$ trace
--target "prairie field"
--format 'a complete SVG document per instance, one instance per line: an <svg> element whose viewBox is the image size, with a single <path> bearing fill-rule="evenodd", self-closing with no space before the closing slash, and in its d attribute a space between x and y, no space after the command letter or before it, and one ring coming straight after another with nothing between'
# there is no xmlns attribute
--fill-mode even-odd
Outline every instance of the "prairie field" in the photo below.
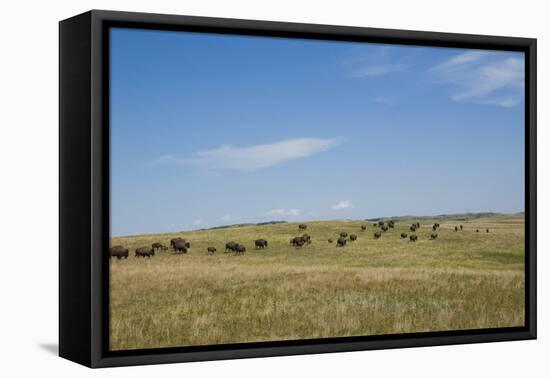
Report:
<svg viewBox="0 0 550 378"><path fill-rule="evenodd" d="M306 222L308 230L298 231L298 223L255 225L185 232L118 237L111 238L111 245L123 245L131 250L128 259L110 259L110 349L116 350L366 335L522 326L524 322L524 220L523 214L497 215L478 217L417 218L421 225L416 243L400 238L402 231L411 234L409 227L416 218L396 218L398 222L377 240L372 235L379 230L371 221L347 220ZM188 254L176 254L171 250L161 251L151 258L134 257L134 249L159 242L167 246L173 237L185 237L191 244ZM343 247L335 246L341 231L358 234L358 240ZM289 239L304 233L311 235L312 243L300 248L289 244ZM232 240L246 246L243 256L224 252L225 244ZM268 239L268 248L254 249L254 239ZM440 223L437 240L430 240L433 222ZM218 250L212 256L206 252L210 245ZM461 223L464 231L453 231Z"/></svg>

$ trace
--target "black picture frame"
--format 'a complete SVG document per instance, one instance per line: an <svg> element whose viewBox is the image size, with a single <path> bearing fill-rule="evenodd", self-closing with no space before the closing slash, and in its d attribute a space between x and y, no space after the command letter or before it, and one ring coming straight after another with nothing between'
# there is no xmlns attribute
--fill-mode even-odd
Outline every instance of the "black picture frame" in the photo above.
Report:
<svg viewBox="0 0 550 378"><path fill-rule="evenodd" d="M536 39L368 28L214 18L92 10L59 23L59 139L60 168L59 281L59 356L90 367L102 367L289 355L488 342L535 339L537 326L536 305ZM521 51L525 53L525 277L525 326L521 327L337 338L169 348L113 352L108 350L108 266L107 250L109 237L109 49L108 28L116 26L142 29L194 31L213 33L383 43L393 44Z"/></svg>

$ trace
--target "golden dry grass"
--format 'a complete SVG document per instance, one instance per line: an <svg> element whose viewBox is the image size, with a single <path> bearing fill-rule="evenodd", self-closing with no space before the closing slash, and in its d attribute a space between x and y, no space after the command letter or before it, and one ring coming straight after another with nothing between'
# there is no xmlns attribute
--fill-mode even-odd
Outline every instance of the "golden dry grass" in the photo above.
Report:
<svg viewBox="0 0 550 378"><path fill-rule="evenodd" d="M441 221L438 240L429 240L433 220L423 220L416 244L402 239L398 235L407 230L410 222L400 222L378 240L373 239L374 228L371 222L349 221L308 222L307 232L313 237L313 244L303 248L293 248L288 239L299 234L296 223L113 238L112 245L121 244L131 249L128 260L111 260L110 308L111 312L110 346L111 350L332 337L519 326L524 325L524 218L516 215L491 217L464 221ZM167 245L170 239L177 236L188 238L192 244L189 254L176 255L169 251L159 253L151 259L133 258L133 249L158 241ZM343 248L327 243L329 237L335 240L339 231L358 234L359 239ZM229 239L245 244L248 250L241 256L223 253L224 245ZM252 239L264 238L270 242L266 250L254 250ZM206 253L207 246L215 246L218 250L214 256ZM462 223L465 231L454 232L454 226ZM359 230L362 224L368 225L366 231Z"/></svg>

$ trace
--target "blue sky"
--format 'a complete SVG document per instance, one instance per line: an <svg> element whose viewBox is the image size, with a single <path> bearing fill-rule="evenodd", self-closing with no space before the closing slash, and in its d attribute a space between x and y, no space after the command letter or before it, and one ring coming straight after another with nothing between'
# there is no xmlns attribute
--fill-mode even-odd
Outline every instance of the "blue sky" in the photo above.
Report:
<svg viewBox="0 0 550 378"><path fill-rule="evenodd" d="M239 36L123 29L111 29L111 233L121 235L194 229L226 224L275 220L352 219L411 214L421 215L477 211L513 212L524 211L524 53Z"/></svg>

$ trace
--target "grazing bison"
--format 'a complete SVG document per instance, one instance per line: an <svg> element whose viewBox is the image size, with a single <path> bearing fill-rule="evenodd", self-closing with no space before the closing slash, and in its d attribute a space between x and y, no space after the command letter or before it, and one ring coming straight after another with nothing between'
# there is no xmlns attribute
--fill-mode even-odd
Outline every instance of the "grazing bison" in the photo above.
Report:
<svg viewBox="0 0 550 378"><path fill-rule="evenodd" d="M413 242L417 241L418 238L417 235L410 235L409 239L410 239L411 242Z"/></svg>
<svg viewBox="0 0 550 378"><path fill-rule="evenodd" d="M417 229L420 228L420 223L418 222L417 221L416 226Z"/></svg>
<svg viewBox="0 0 550 378"><path fill-rule="evenodd" d="M476 229L477 234L479 231L479 229Z"/></svg>
<svg viewBox="0 0 550 378"><path fill-rule="evenodd" d="M379 221L378 224L378 226L384 226L385 222L383 221Z"/></svg>
<svg viewBox="0 0 550 378"><path fill-rule="evenodd" d="M416 225L412 224L414 225L411 225L409 229L410 229L411 232L415 232L416 230Z"/></svg>
<svg viewBox="0 0 550 378"><path fill-rule="evenodd" d="M163 249L163 245L160 243L156 242L152 244L152 248L157 250L161 250Z"/></svg>
<svg viewBox="0 0 550 378"><path fill-rule="evenodd" d="M456 232L458 231L458 227L456 225L454 228L455 233Z"/></svg>
<svg viewBox="0 0 550 378"><path fill-rule="evenodd" d="M365 225L361 225L361 230L364 231L366 230L366 226Z"/></svg>
<svg viewBox="0 0 550 378"><path fill-rule="evenodd" d="M489 229L487 227L486 232L487 233L489 233Z"/></svg>
<svg viewBox="0 0 550 378"><path fill-rule="evenodd" d="M147 257L149 258L155 255L153 248L149 247L140 247L135 250L135 257Z"/></svg>
<svg viewBox="0 0 550 378"><path fill-rule="evenodd" d="M114 246L109 248L109 256L111 257L115 257L119 260L123 258L127 259L129 255L129 251L128 249L123 247L124 246L117 245L119 246Z"/></svg>
<svg viewBox="0 0 550 378"><path fill-rule="evenodd" d="M226 243L225 250L225 252L229 252L230 251L234 252L237 245L237 243L233 241L229 241L231 242Z"/></svg>
<svg viewBox="0 0 550 378"><path fill-rule="evenodd" d="M291 244L298 247L302 247L306 242L302 236L298 236L296 237L295 237L290 240L290 244Z"/></svg>
<svg viewBox="0 0 550 378"><path fill-rule="evenodd" d="M373 227L377 227L379 225L377 223L373 223Z"/></svg>
<svg viewBox="0 0 550 378"><path fill-rule="evenodd" d="M173 247L175 252L180 253L187 253L188 243L183 239L182 239L174 242L174 246Z"/></svg>
<svg viewBox="0 0 550 378"><path fill-rule="evenodd" d="M375 239L379 239L381 237L382 233L379 231L378 231L374 233L374 237Z"/></svg>
<svg viewBox="0 0 550 378"><path fill-rule="evenodd" d="M462 232L463 228L463 225L460 225L460 229Z"/></svg>
<svg viewBox="0 0 550 378"><path fill-rule="evenodd" d="M344 238L345 238L349 235L348 234L347 232L340 232L340 233L339 235Z"/></svg>
<svg viewBox="0 0 550 378"><path fill-rule="evenodd" d="M435 225L433 225L432 228L433 231L436 231L437 230L437 226Z"/></svg>
<svg viewBox="0 0 550 378"><path fill-rule="evenodd" d="M392 220L391 219L388 223L388 227L390 228L394 228L394 221Z"/></svg>
<svg viewBox="0 0 550 378"><path fill-rule="evenodd" d="M438 223L434 223L434 227L437 228L441 227L440 226L440 224Z"/></svg>
<svg viewBox="0 0 550 378"><path fill-rule="evenodd" d="M214 254L216 252L216 248L214 247L208 247L207 250L208 254Z"/></svg>
<svg viewBox="0 0 550 378"><path fill-rule="evenodd" d="M311 242L311 236L307 234L303 234L305 235L302 235L302 239L304 242L305 243L310 244Z"/></svg>
<svg viewBox="0 0 550 378"><path fill-rule="evenodd" d="M234 251L236 255L237 254L244 254L246 250L246 249L243 245L237 244Z"/></svg>
<svg viewBox="0 0 550 378"><path fill-rule="evenodd" d="M258 248L262 249L267 247L268 245L268 244L267 240L263 239L258 239L254 241L255 243L255 247Z"/></svg>
<svg viewBox="0 0 550 378"><path fill-rule="evenodd" d="M386 225L385 225L381 227L381 230L385 232L387 232L389 229L390 228Z"/></svg>
<svg viewBox="0 0 550 378"><path fill-rule="evenodd" d="M403 233L405 232L401 233L401 238L407 238L407 233Z"/></svg>
<svg viewBox="0 0 550 378"><path fill-rule="evenodd" d="M328 243L333 243L333 240L332 239L328 239Z"/></svg>
<svg viewBox="0 0 550 378"><path fill-rule="evenodd" d="M347 239L344 237L340 237L339 239L338 237L337 243L337 247L342 247L346 245Z"/></svg>
<svg viewBox="0 0 550 378"><path fill-rule="evenodd" d="M175 245L175 243L179 241L183 241L184 244L186 248L190 248L190 244L187 240L180 237L172 239L171 238L170 245L174 250L176 250Z"/></svg>
<svg viewBox="0 0 550 378"><path fill-rule="evenodd" d="M307 225L305 224L299 224L299 230L305 230L307 229Z"/></svg>
<svg viewBox="0 0 550 378"><path fill-rule="evenodd" d="M350 237L350 241L356 241L358 237L357 236L356 234L351 234Z"/></svg>
<svg viewBox="0 0 550 378"><path fill-rule="evenodd" d="M437 233L432 233L430 237L431 240L433 240L437 239L438 235Z"/></svg>

